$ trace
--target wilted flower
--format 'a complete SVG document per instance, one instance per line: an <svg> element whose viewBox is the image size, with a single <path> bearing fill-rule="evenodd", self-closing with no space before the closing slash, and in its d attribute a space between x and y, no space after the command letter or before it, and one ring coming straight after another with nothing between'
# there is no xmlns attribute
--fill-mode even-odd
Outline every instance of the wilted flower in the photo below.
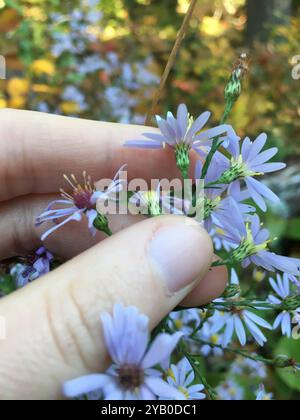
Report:
<svg viewBox="0 0 300 420"><path fill-rule="evenodd" d="M110 400L152 400L158 397L176 399L181 399L181 393L172 387L162 379L158 370L152 368L169 358L182 336L181 333L158 335L149 347L149 321L148 317L141 315L135 307L128 307L118 304L114 306L113 317L106 312L101 316L104 333L104 337L107 349L113 361L112 365L105 374L94 374L66 382L63 387L65 396L71 398L99 390L103 391L105 399Z"/></svg>
<svg viewBox="0 0 300 420"><path fill-rule="evenodd" d="M100 214L97 210L97 204L99 200L107 200L110 195L121 191L122 187L122 180L118 179L119 173L122 169L121 167L111 184L105 192L97 191L95 186L90 177L84 171L83 176L83 186L79 183L74 175L69 178L65 175L64 177L73 189L73 193L68 193L61 189L62 199L51 202L43 213L37 218L36 223L37 226L50 221L56 224L44 233L41 238L43 242L47 237L60 228L72 221L80 222L84 216L87 218L89 231L94 236L98 230L102 231L110 235L111 233L108 226L108 222L106 216ZM58 224L58 219L64 220ZM54 208L59 206L62 208Z"/></svg>

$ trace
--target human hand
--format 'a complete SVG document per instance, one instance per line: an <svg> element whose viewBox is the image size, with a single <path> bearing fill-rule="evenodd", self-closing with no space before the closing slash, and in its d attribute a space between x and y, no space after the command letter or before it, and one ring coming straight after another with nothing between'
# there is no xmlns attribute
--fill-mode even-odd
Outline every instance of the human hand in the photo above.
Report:
<svg viewBox="0 0 300 420"><path fill-rule="evenodd" d="M149 219L118 215L110 217L110 226L115 234L106 241L100 232L94 239L89 236L84 223L66 226L47 239L45 246L54 253L71 260L38 281L0 301L0 316L5 319L7 335L5 340L0 341L0 399L61 399L61 384L66 380L96 371L103 371L109 362L103 342L99 318L101 312L109 310L115 302L136 306L150 318L152 328L178 304L196 306L204 304L221 294L227 281L226 271L223 267L210 268L213 257L213 248L209 236L192 220L177 216L165 216ZM138 137L145 131L144 127L94 122L24 111L2 110L0 116L1 161L0 174L0 259L26 254L39 246L41 230L35 227L35 219L51 200L55 199L62 184L62 174L74 173L79 179L84 169L96 180L111 177L124 162L128 163L130 177L150 180L151 174L155 173L156 178L178 177L175 164L167 151L128 150L121 147L125 140Z"/></svg>

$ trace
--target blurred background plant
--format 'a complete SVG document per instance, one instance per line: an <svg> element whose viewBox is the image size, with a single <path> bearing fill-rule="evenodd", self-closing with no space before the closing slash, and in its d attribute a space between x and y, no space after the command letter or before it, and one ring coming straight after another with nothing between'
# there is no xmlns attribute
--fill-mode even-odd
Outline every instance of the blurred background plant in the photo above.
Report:
<svg viewBox="0 0 300 420"><path fill-rule="evenodd" d="M9 107L27 109L85 118L143 124L145 118L188 5L189 0L75 0L62 2L58 0L0 0L0 52L7 60L7 80L0 80L0 108ZM248 135L254 138L262 131L268 132L270 144L280 147L280 159L288 161L289 169L266 180L281 197L284 203L265 219L272 235L278 237L278 251L297 257L300 257L300 140L300 80L292 79L293 57L300 54L300 0L249 0L200 0L198 4L188 32L164 91L157 112L163 113L170 109L174 111L179 103L184 102L195 115L207 109L213 112L215 123L219 121L224 109L224 89L237 56L242 52L247 52L251 58L249 74L246 79L243 93L230 117L230 122L241 136ZM277 398L299 399L300 379L291 373L271 371L267 384ZM264 356L287 353L300 360L300 343L285 339L279 340L276 333L263 351ZM225 380L223 387L228 391L237 377L225 377L224 371L209 369L212 382L216 385ZM263 273L245 274L244 284L255 281L257 291L263 290ZM239 374L240 386L247 384L247 372L244 378ZM7 278L2 276L2 283L8 287Z"/></svg>

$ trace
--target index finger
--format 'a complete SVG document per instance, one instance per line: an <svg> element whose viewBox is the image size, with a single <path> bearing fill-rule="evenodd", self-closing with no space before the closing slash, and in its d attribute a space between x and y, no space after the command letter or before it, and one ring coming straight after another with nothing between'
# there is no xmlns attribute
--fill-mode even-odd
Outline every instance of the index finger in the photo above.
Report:
<svg viewBox="0 0 300 420"><path fill-rule="evenodd" d="M128 174L130 178L154 179L169 178L179 178L172 150L144 150L127 149L122 146L126 140L141 138L143 133L150 129L142 126L117 124L78 119L47 114L37 112L5 109L0 111L0 200L4 201L25 194L48 193L57 192L63 184L62 175L74 173L79 178L85 169L95 181L102 178L112 178L122 165L128 164Z"/></svg>

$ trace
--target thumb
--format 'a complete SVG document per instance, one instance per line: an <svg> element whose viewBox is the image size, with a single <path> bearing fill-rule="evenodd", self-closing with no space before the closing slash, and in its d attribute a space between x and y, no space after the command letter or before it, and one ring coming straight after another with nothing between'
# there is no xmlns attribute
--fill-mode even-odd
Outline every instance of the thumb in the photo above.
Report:
<svg viewBox="0 0 300 420"><path fill-rule="evenodd" d="M92 248L31 285L2 300L0 306L0 314L6 321L7 338L0 343L0 399L57 399L61 397L61 386L64 381L86 374L105 370L109 362L103 339L99 317L101 312L110 311L114 303L133 305L150 318L151 328L158 324L162 318L178 305L208 271L213 257L213 248L208 234L193 221L182 217L168 216L150 219L128 228Z"/></svg>

